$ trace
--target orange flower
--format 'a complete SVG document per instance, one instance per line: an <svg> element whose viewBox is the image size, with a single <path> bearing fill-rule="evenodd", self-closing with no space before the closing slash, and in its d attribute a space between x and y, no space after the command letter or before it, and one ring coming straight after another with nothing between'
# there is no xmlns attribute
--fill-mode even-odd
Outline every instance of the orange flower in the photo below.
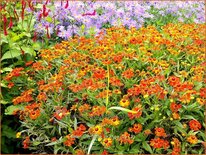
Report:
<svg viewBox="0 0 206 155"><path fill-rule="evenodd" d="M75 152L76 155L85 155L85 152L83 150L79 149L78 148Z"/></svg>
<svg viewBox="0 0 206 155"><path fill-rule="evenodd" d="M100 68L96 69L95 69L93 73L93 77L96 79L104 79L106 76L106 71L104 69Z"/></svg>
<svg viewBox="0 0 206 155"><path fill-rule="evenodd" d="M199 122L200 121L195 120L191 120L189 123L190 129L196 131L200 130L202 126L201 125Z"/></svg>
<svg viewBox="0 0 206 155"><path fill-rule="evenodd" d="M13 99L12 101L14 105L24 102L29 102L34 100L32 97L32 95L33 89L28 89L30 90L27 90L21 93L21 96L19 96Z"/></svg>
<svg viewBox="0 0 206 155"><path fill-rule="evenodd" d="M178 112L178 110L183 106L181 104L177 104L173 102L170 104L170 108L172 112Z"/></svg>
<svg viewBox="0 0 206 155"><path fill-rule="evenodd" d="M106 107L104 106L94 106L93 105L92 110L89 114L90 117L99 116L103 115L106 111Z"/></svg>
<svg viewBox="0 0 206 155"><path fill-rule="evenodd" d="M69 109L68 111L65 107L61 108L58 107L56 110L56 111L53 115L56 119L60 120L64 117L69 114Z"/></svg>
<svg viewBox="0 0 206 155"><path fill-rule="evenodd" d="M88 104L84 104L80 106L79 107L78 109L81 115L84 111L86 111L90 109L90 105Z"/></svg>
<svg viewBox="0 0 206 155"><path fill-rule="evenodd" d="M181 145L180 141L176 138L172 138L172 142L171 142L175 149L176 148L180 148L181 146Z"/></svg>
<svg viewBox="0 0 206 155"><path fill-rule="evenodd" d="M50 140L53 142L54 142L58 139L55 137L54 137Z"/></svg>
<svg viewBox="0 0 206 155"><path fill-rule="evenodd" d="M127 79L129 79L133 77L134 76L134 72L133 69L128 69L122 73L122 76Z"/></svg>
<svg viewBox="0 0 206 155"><path fill-rule="evenodd" d="M135 141L132 139L131 140L130 134L128 132L124 132L124 134L122 134L119 138L120 144L131 144Z"/></svg>
<svg viewBox="0 0 206 155"><path fill-rule="evenodd" d="M103 155L107 155L109 153L105 150L100 154Z"/></svg>
<svg viewBox="0 0 206 155"><path fill-rule="evenodd" d="M7 75L5 78L5 80L10 81L13 77L17 77L21 75L21 71L25 69L21 67L19 68L15 68L8 74Z"/></svg>
<svg viewBox="0 0 206 155"><path fill-rule="evenodd" d="M173 86L174 86L180 83L180 79L178 77L174 76L170 76L168 80L170 85Z"/></svg>
<svg viewBox="0 0 206 155"><path fill-rule="evenodd" d="M190 135L187 139L187 141L191 143L192 144L196 144L198 141L197 137L194 135Z"/></svg>
<svg viewBox="0 0 206 155"><path fill-rule="evenodd" d="M173 118L176 119L180 119L180 115L176 112L175 112L173 113L172 114Z"/></svg>
<svg viewBox="0 0 206 155"><path fill-rule="evenodd" d="M72 135L76 136L81 137L86 129L86 127L82 124L78 127L77 128L77 129L72 132Z"/></svg>
<svg viewBox="0 0 206 155"><path fill-rule="evenodd" d="M201 88L200 91L200 95L202 98L206 98L206 86L205 88Z"/></svg>
<svg viewBox="0 0 206 155"><path fill-rule="evenodd" d="M164 148L165 149L169 147L169 142L166 140L165 140L158 138L154 138L156 139L151 139L150 144L151 146L157 149L160 148Z"/></svg>
<svg viewBox="0 0 206 155"><path fill-rule="evenodd" d="M171 154L172 155L180 155L181 149L179 148L173 148L173 150Z"/></svg>
<svg viewBox="0 0 206 155"><path fill-rule="evenodd" d="M30 140L28 135L23 142L23 148L26 149L29 147Z"/></svg>
<svg viewBox="0 0 206 155"><path fill-rule="evenodd" d="M40 92L37 97L38 100L41 101L46 101L47 100L47 96L44 92Z"/></svg>
<svg viewBox="0 0 206 155"><path fill-rule="evenodd" d="M132 120L133 119L138 118L142 115L142 111L141 107L136 107L131 110L138 112L136 113L128 113L128 117Z"/></svg>
<svg viewBox="0 0 206 155"><path fill-rule="evenodd" d="M40 110L38 109L36 110L34 110L30 111L29 116L32 120L33 120L37 119L40 115Z"/></svg>
<svg viewBox="0 0 206 155"><path fill-rule="evenodd" d="M140 124L134 124L132 128L129 129L136 134L141 132L142 128L142 125Z"/></svg>
<svg viewBox="0 0 206 155"><path fill-rule="evenodd" d="M150 129L146 129L144 132L145 135L148 135L152 133Z"/></svg>
<svg viewBox="0 0 206 155"><path fill-rule="evenodd" d="M65 146L72 146L74 144L75 138L71 137L71 135L69 133L66 137L66 141L64 143Z"/></svg>
<svg viewBox="0 0 206 155"><path fill-rule="evenodd" d="M11 81L8 85L8 88L12 88L14 85L13 81L12 83Z"/></svg>
<svg viewBox="0 0 206 155"><path fill-rule="evenodd" d="M121 81L117 78L119 77L111 77L109 81L112 86L119 86L119 87L123 85L123 83L121 83Z"/></svg>
<svg viewBox="0 0 206 155"><path fill-rule="evenodd" d="M25 109L24 112L28 115L29 115L30 118L34 120L38 118L40 115L40 111L39 107L40 109L40 104L35 103L31 103L33 104L30 104L26 106L25 105Z"/></svg>
<svg viewBox="0 0 206 155"><path fill-rule="evenodd" d="M166 137L166 134L164 129L162 128L155 128L155 135L159 137Z"/></svg>

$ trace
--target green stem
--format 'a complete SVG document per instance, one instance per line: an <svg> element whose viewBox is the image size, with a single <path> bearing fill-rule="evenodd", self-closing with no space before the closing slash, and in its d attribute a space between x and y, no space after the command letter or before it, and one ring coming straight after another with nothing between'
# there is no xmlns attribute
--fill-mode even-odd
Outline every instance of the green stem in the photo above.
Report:
<svg viewBox="0 0 206 155"><path fill-rule="evenodd" d="M107 108L109 100L109 81L110 77L109 72L109 65L107 65L107 91L106 104L106 108Z"/></svg>
<svg viewBox="0 0 206 155"><path fill-rule="evenodd" d="M27 33L29 33L31 25L31 20L32 22L33 15L31 15L31 17L29 21L28 26Z"/></svg>

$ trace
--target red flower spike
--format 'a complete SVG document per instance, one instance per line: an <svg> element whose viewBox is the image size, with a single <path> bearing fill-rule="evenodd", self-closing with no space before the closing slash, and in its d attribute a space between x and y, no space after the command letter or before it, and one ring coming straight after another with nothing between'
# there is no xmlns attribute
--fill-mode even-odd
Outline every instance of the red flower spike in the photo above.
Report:
<svg viewBox="0 0 206 155"><path fill-rule="evenodd" d="M42 15L43 13L43 17L47 17L50 10L46 11L47 9L45 3L43 6L43 11Z"/></svg>
<svg viewBox="0 0 206 155"><path fill-rule="evenodd" d="M48 40L50 37L48 27L49 26L46 26L47 36Z"/></svg>
<svg viewBox="0 0 206 155"><path fill-rule="evenodd" d="M24 20L24 11L26 7L26 2L23 0L21 2L22 6L22 10L21 15L22 20Z"/></svg>
<svg viewBox="0 0 206 155"><path fill-rule="evenodd" d="M65 9L68 8L69 4L69 0L66 1Z"/></svg>
<svg viewBox="0 0 206 155"><path fill-rule="evenodd" d="M30 9L33 11L34 11L34 9L33 2L30 0L28 0L28 4Z"/></svg>
<svg viewBox="0 0 206 155"><path fill-rule="evenodd" d="M19 20L19 17L17 13L15 7L14 9L14 16L16 16L16 19Z"/></svg>
<svg viewBox="0 0 206 155"><path fill-rule="evenodd" d="M13 24L11 16L10 18L9 29L12 28Z"/></svg>
<svg viewBox="0 0 206 155"><path fill-rule="evenodd" d="M49 4L47 3L50 2L50 0L47 0L45 4L45 5Z"/></svg>
<svg viewBox="0 0 206 155"><path fill-rule="evenodd" d="M4 26L3 30L4 28L4 34L5 36L8 35L6 26L7 20L6 16L4 14L3 20Z"/></svg>
<svg viewBox="0 0 206 155"><path fill-rule="evenodd" d="M25 54L24 50L21 49L22 56L23 55Z"/></svg>
<svg viewBox="0 0 206 155"><path fill-rule="evenodd" d="M38 20L39 21L40 21L42 17L42 12L40 15L39 13Z"/></svg>
<svg viewBox="0 0 206 155"><path fill-rule="evenodd" d="M37 34L35 30L34 32L34 36L32 40L34 41L32 42L36 42L37 38Z"/></svg>
<svg viewBox="0 0 206 155"><path fill-rule="evenodd" d="M46 10L46 5L44 3L43 8L43 16L45 16Z"/></svg>
<svg viewBox="0 0 206 155"><path fill-rule="evenodd" d="M3 10L5 10L6 2L4 5L0 5L0 11Z"/></svg>

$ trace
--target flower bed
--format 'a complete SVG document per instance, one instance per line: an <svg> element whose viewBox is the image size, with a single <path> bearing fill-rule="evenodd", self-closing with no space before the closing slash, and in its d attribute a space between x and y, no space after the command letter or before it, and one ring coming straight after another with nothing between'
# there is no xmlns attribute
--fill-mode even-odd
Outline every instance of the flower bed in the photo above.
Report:
<svg viewBox="0 0 206 155"><path fill-rule="evenodd" d="M123 154L132 153L139 154L146 153L177 154L186 153L201 154L204 150L203 143L205 140L204 106L206 98L206 92L204 70L206 63L204 62L205 54L205 42L204 29L206 28L204 24L188 24L178 23L176 24L169 24L162 26L162 30L158 31L154 26L143 27L137 30L136 28L127 29L123 27L113 27L101 32L95 37L88 38L84 37L75 37L57 44L50 49L45 49L40 51L40 59L35 62L25 63L24 68L20 67L15 68L8 74L4 78L10 90L7 95L14 104L6 109L6 114L11 114L19 116L22 126L22 130L17 134L17 138L23 138L23 148L28 148L36 153L111 153Z"/></svg>

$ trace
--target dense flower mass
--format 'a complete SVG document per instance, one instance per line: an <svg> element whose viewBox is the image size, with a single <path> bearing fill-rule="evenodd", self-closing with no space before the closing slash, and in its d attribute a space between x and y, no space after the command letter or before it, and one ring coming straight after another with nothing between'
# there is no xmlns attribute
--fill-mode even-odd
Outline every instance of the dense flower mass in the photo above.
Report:
<svg viewBox="0 0 206 155"><path fill-rule="evenodd" d="M22 135L29 135L24 137L23 148L31 148L37 145L42 147L46 145L52 149L58 148L57 152L64 151L68 153L75 152L88 152L95 153L99 150L110 153L166 153L177 154L184 153L186 143L200 149L205 138L204 132L205 126L204 122L205 88L205 82L204 69L206 65L204 61L205 53L205 40L204 29L206 28L204 24L186 24L182 23L174 24L170 23L158 30L153 26L143 27L139 29L133 28L127 29L124 27L114 27L110 28L96 36L90 37L82 37L76 36L68 41L63 41L48 49L42 49L40 52L40 59L28 65L24 68L15 68L3 78L7 83L11 93L17 89L22 90L11 99L14 105L15 110L13 114L18 115L23 123L23 128ZM19 85L19 81L23 81L29 85ZM133 151L133 147L139 147Z"/></svg>

